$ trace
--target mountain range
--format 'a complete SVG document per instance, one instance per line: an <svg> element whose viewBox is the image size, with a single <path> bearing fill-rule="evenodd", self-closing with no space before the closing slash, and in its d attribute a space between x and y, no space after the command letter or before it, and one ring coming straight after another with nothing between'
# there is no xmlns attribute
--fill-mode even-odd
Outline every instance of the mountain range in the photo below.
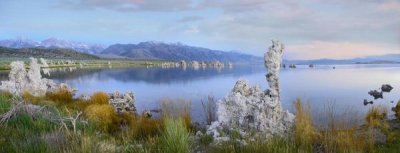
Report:
<svg viewBox="0 0 400 153"><path fill-rule="evenodd" d="M94 60L99 59L99 57L89 54L75 51L70 49L60 48L10 48L0 47L0 58L6 57L7 58L27 58L32 57L37 58L58 59L62 59L81 60Z"/></svg>
<svg viewBox="0 0 400 153"><path fill-rule="evenodd" d="M13 48L44 48L51 49L64 48L77 51L88 54L95 55L101 58L114 58L137 59L168 60L172 60L176 61L181 60L211 61L215 61L239 63L255 63L259 64L263 62L263 57L255 56L237 52L229 51L214 50L206 48L190 46L179 43L168 43L151 41L143 42L136 44L114 44L107 47L103 45L95 44L91 44L74 41L69 41L55 38L51 38L38 42L27 39L18 38L16 39L0 40L0 47ZM388 54L386 55L382 55L362 57L349 59L330 59L298 60L292 60L284 59L284 63L289 64L315 64L319 65L324 64L355 64L386 63L400 63L400 54Z"/></svg>
<svg viewBox="0 0 400 153"><path fill-rule="evenodd" d="M0 46L2 47L13 48L32 48L36 47L41 48L64 48L71 49L85 53L94 54L96 54L100 52L105 49L105 46L97 44L91 44L73 41L69 41L55 38L49 38L44 40L40 42L37 42L29 39L18 38L16 39L1 40L0 42Z"/></svg>
<svg viewBox="0 0 400 153"><path fill-rule="evenodd" d="M208 61L234 62L237 63L258 63L262 62L262 58L256 56L235 52L230 52L215 50L199 47L195 47L186 45L179 43L168 43L149 41L147 42L143 42L136 44L118 44L112 45L107 48L100 53L105 54L113 54L134 59L144 59L167 60L185 60Z"/></svg>
<svg viewBox="0 0 400 153"><path fill-rule="evenodd" d="M362 57L347 59L330 59L324 58L326 59L305 60L284 60L284 63L291 64L298 64L302 65L309 64L323 65L336 64L373 64L392 63L399 63L400 65L400 54L387 54L385 55L378 55Z"/></svg>

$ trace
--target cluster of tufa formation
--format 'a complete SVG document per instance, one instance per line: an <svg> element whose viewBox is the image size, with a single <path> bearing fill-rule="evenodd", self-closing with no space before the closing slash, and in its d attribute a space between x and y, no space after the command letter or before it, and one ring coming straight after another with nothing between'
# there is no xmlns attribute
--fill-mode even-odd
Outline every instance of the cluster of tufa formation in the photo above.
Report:
<svg viewBox="0 0 400 153"><path fill-rule="evenodd" d="M38 63L37 59L31 57L31 61L30 65L29 70L26 70L25 66L23 61L15 61L10 64L11 70L9 74L9 81L2 81L0 86L0 90L9 92L18 96L21 96L24 92L28 92L35 96L43 96L48 92L52 92L61 87L68 89L72 91L72 89L68 88L66 84L56 84L51 80L44 78L42 78L41 71L42 64Z"/></svg>
<svg viewBox="0 0 400 153"><path fill-rule="evenodd" d="M122 94L117 91L116 92L109 94L109 104L113 106L116 110L116 111L120 113L121 112L131 112L135 113L136 112L136 108L134 104L135 101L133 92L128 92L124 94Z"/></svg>
<svg viewBox="0 0 400 153"><path fill-rule="evenodd" d="M239 132L242 138L251 138L256 134L261 137L268 138L275 135L285 135L293 124L294 119L294 115L287 111L283 111L280 100L279 76L278 76L282 61L282 52L284 48L282 44L278 41L272 41L272 45L269 49L269 51L265 53L265 65L268 71L266 76L270 89L262 91L259 86L250 86L247 81L243 80L237 81L234 87L228 96L218 102L217 114L218 120L212 123L208 129L207 133L212 135L217 140L223 141L229 139L228 134L234 132L234 131Z"/></svg>

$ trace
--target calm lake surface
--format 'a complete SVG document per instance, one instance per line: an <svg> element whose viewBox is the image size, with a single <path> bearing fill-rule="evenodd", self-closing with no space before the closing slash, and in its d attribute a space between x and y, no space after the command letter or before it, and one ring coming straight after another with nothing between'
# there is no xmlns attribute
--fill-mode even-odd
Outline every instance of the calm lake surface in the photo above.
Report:
<svg viewBox="0 0 400 153"><path fill-rule="evenodd" d="M268 86L265 78L266 70L263 66L234 66L236 67L218 69L214 68L198 69L188 68L184 70L181 68L171 68L167 69L159 68L106 68L62 69L52 72L50 77L46 76L59 82L64 82L77 89L79 94L90 94L96 91L101 91L112 92L117 90L122 92L133 91L136 99L136 106L139 111L158 108L160 100L165 98L174 99L184 99L192 101L191 114L196 121L202 121L204 117L201 103L201 99L206 100L208 95L213 95L216 99L220 99L227 95L238 79L246 79L253 85L259 84L264 91ZM323 112L326 107L333 104L338 113L350 108L362 114L372 105L363 106L363 99L372 100L374 99L368 94L368 90L379 89L382 84L390 84L395 88L389 93L384 93L384 99L375 100L373 105L385 105L390 110L400 98L400 65L378 64L380 65L334 65L335 69L330 65L319 65L314 68L308 68L308 66L299 66L295 69L282 69L280 73L281 93L283 107L293 112L293 101L300 97L305 103L309 103L314 112ZM1 72L1 80L7 79L8 72Z"/></svg>

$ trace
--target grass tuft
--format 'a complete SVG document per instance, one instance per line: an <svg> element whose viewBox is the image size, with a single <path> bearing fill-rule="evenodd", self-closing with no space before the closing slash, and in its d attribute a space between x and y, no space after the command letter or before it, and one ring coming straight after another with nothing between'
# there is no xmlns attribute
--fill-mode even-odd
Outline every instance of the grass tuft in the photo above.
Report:
<svg viewBox="0 0 400 153"><path fill-rule="evenodd" d="M53 92L49 92L46 94L46 98L59 104L64 104L68 103L73 102L73 98L74 94L71 91L64 87L60 87L60 88Z"/></svg>
<svg viewBox="0 0 400 153"><path fill-rule="evenodd" d="M191 145L190 134L186 127L185 126L184 122L181 118L177 119L174 119L170 117L165 117L164 120L165 127L164 132L161 138L161 147L163 151L163 152L174 153L186 153L191 152L191 148L190 150Z"/></svg>
<svg viewBox="0 0 400 153"><path fill-rule="evenodd" d="M109 104L109 97L106 93L102 92L97 92L93 94L90 99L90 103L93 104Z"/></svg>
<svg viewBox="0 0 400 153"><path fill-rule="evenodd" d="M313 148L313 142L316 140L317 136L317 132L315 127L314 126L310 113L310 106L306 107L303 106L301 100L297 99L295 102L296 115L295 122L294 138L296 143L297 147L303 150L306 150L311 151Z"/></svg>
<svg viewBox="0 0 400 153"><path fill-rule="evenodd" d="M114 109L111 105L89 105L85 110L85 114L89 121L93 123L102 131L108 131L112 130L114 121L117 117L117 115Z"/></svg>
<svg viewBox="0 0 400 153"><path fill-rule="evenodd" d="M211 125L212 122L216 120L216 108L217 110L216 102L213 96L208 96L207 102L202 101L202 105L203 111L204 112L207 125Z"/></svg>

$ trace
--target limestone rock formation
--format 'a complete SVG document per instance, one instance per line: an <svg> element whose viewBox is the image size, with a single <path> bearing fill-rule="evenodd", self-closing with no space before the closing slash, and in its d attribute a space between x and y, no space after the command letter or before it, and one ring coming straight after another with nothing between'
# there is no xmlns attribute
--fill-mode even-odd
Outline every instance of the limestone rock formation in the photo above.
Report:
<svg viewBox="0 0 400 153"><path fill-rule="evenodd" d="M227 135L233 131L238 131L242 138L247 138L254 137L254 133L261 137L266 138L276 135L282 135L286 134L293 124L294 115L287 111L283 111L280 100L279 76L278 76L282 61L282 52L284 48L282 44L278 41L272 41L273 44L265 54L265 65L268 71L266 78L269 85L270 89L264 91L263 92L259 86L250 86L246 80L238 80L230 93L223 99L218 102L217 107L217 114L218 120L212 123L208 129L207 133L212 135L217 141L229 140Z"/></svg>
<svg viewBox="0 0 400 153"><path fill-rule="evenodd" d="M10 64L11 70L9 74L9 81L2 81L0 86L0 90L7 91L20 97L24 92L28 92L35 96L44 96L47 92L51 92L61 87L65 87L69 90L74 91L64 84L57 84L50 80L42 77L40 72L41 64L38 64L37 59L31 57L31 61L30 65L29 70L26 70L24 66L24 62L20 61L15 61Z"/></svg>
<svg viewBox="0 0 400 153"><path fill-rule="evenodd" d="M134 104L135 101L133 92L128 92L124 94L122 94L117 91L116 92L109 94L110 99L109 102L116 110L118 112L126 112L124 111L131 112L136 112L136 108Z"/></svg>

